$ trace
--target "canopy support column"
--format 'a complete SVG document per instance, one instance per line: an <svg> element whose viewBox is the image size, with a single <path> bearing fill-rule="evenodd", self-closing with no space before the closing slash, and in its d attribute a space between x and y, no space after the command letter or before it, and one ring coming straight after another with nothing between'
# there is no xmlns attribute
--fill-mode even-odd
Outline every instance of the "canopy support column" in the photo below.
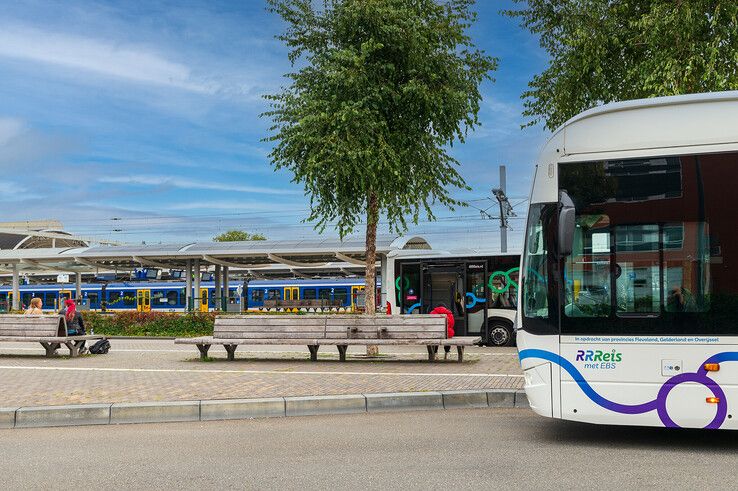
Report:
<svg viewBox="0 0 738 491"><path fill-rule="evenodd" d="M222 279L222 283L223 293L225 300L223 304L226 312L228 308L228 303L230 299L229 284L229 266L223 266Z"/></svg>
<svg viewBox="0 0 738 491"><path fill-rule="evenodd" d="M78 273L75 273L75 299L78 304L82 298L81 286L82 276L80 272L76 272Z"/></svg>
<svg viewBox="0 0 738 491"><path fill-rule="evenodd" d="M18 264L13 264L12 269L12 291L13 293L12 298L12 302L11 306L12 310L19 310L20 306L19 275L18 268Z"/></svg>
<svg viewBox="0 0 738 491"><path fill-rule="evenodd" d="M201 304L201 292L200 294L201 286L201 276L200 263L199 259L194 259L194 296L195 300L194 303L194 307L195 311L199 311Z"/></svg>
<svg viewBox="0 0 738 491"><path fill-rule="evenodd" d="M185 306L185 310L188 311L192 308L192 277L193 275L192 260L187 259L186 264L186 283Z"/></svg>
<svg viewBox="0 0 738 491"><path fill-rule="evenodd" d="M215 306L216 310L224 310L225 303L223 299L221 284L221 265L216 264L215 267L214 274L215 288L214 292L215 300Z"/></svg>

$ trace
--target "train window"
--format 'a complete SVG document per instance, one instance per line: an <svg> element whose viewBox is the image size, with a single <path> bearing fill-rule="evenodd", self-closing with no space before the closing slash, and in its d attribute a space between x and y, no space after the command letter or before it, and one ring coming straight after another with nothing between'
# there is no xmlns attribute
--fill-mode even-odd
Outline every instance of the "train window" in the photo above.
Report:
<svg viewBox="0 0 738 491"><path fill-rule="evenodd" d="M122 298L124 307L125 306L135 306L136 304L136 293L134 292L125 292L125 293Z"/></svg>
<svg viewBox="0 0 738 491"><path fill-rule="evenodd" d="M322 300L330 300L331 298L331 289L329 288L320 288L318 292L318 298Z"/></svg>
<svg viewBox="0 0 738 491"><path fill-rule="evenodd" d="M112 291L108 293L108 303L110 304L114 304L120 301L121 297L121 292L119 292L115 291L115 292Z"/></svg>
<svg viewBox="0 0 738 491"><path fill-rule="evenodd" d="M26 307L30 305L30 301L32 297L33 299L33 294L29 292L26 292L21 294L21 299L24 307Z"/></svg>
<svg viewBox="0 0 738 491"><path fill-rule="evenodd" d="M151 305L153 306L157 305L161 305L168 302L165 296L165 291L161 290L155 290L151 292Z"/></svg>
<svg viewBox="0 0 738 491"><path fill-rule="evenodd" d="M178 301L178 292L175 290L169 290L166 294L166 303L171 306L177 305Z"/></svg>
<svg viewBox="0 0 738 491"><path fill-rule="evenodd" d="M88 294L88 298L90 307L97 306L99 301L99 293L95 292L89 292Z"/></svg>
<svg viewBox="0 0 738 491"><path fill-rule="evenodd" d="M251 298L252 302L262 302L264 297L263 290L259 289L253 289L251 292Z"/></svg>
<svg viewBox="0 0 738 491"><path fill-rule="evenodd" d="M342 302L340 303L342 304L346 304L348 296L347 289L345 288L335 288L334 291L334 300Z"/></svg>
<svg viewBox="0 0 738 491"><path fill-rule="evenodd" d="M54 292L46 292L43 298L43 307L46 308L55 308L56 306L57 294Z"/></svg>
<svg viewBox="0 0 738 491"><path fill-rule="evenodd" d="M310 300L316 299L317 297L317 292L315 288L304 288L303 291L302 295L303 299Z"/></svg>
<svg viewBox="0 0 738 491"><path fill-rule="evenodd" d="M268 289L267 295L267 299L270 300L277 300L281 299L281 291L278 289Z"/></svg>

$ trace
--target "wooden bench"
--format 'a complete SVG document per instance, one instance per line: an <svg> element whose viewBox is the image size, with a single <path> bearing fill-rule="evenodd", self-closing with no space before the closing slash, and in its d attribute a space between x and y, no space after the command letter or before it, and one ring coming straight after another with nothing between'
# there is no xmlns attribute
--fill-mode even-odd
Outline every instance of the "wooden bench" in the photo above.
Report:
<svg viewBox="0 0 738 491"><path fill-rule="evenodd" d="M46 349L46 356L54 356L63 343L68 349L71 357L77 357L87 340L93 340L104 339L104 336L93 335L75 336L68 336L65 317L54 315L32 315L2 314L0 318L0 342L38 342Z"/></svg>
<svg viewBox="0 0 738 491"><path fill-rule="evenodd" d="M312 361L316 361L320 345L333 345L337 347L341 361L345 361L347 348L351 345L426 345L429 361L434 361L440 346L456 346L458 354L458 361L463 362L464 347L480 342L482 338L473 336L447 338L446 317L442 315L378 315L373 317L354 315L237 315L216 317L213 336L174 339L176 344L195 344L199 350L202 359L206 358L211 345L223 345L230 361L234 359L237 347L241 345L307 345Z"/></svg>

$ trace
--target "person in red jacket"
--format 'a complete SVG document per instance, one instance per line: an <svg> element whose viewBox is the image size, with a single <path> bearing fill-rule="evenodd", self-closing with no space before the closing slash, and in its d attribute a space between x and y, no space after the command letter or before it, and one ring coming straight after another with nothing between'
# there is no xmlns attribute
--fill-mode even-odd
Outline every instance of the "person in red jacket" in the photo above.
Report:
<svg viewBox="0 0 738 491"><path fill-rule="evenodd" d="M428 313L433 314L441 314L446 315L447 319L447 338L452 338L455 334L454 328L455 322L453 313L447 308L442 304L440 304ZM450 351L450 346L444 346L444 358L447 358Z"/></svg>

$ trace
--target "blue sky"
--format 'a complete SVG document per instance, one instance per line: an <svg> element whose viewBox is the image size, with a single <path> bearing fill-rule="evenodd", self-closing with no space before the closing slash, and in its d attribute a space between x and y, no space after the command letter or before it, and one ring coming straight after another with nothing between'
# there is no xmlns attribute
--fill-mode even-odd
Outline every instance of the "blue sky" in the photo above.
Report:
<svg viewBox="0 0 738 491"><path fill-rule="evenodd" d="M127 242L183 242L206 239L232 227L263 233L274 240L315 235L311 225L300 222L308 214L302 188L291 183L289 174L272 172L268 158L269 146L259 141L267 135L269 122L258 116L266 108L262 95L278 90L290 68L284 47L273 37L282 30L281 20L265 11L263 1L113 2L75 1L53 2L3 2L0 8L0 163L3 176L0 192L1 221L59 218L67 229L88 236ZM426 234L435 247L492 249L498 246L497 222L481 220L477 207L486 208L493 204L483 200L497 183L499 162L508 164L508 192L514 204L527 196L533 164L546 135L542 128L520 129L522 105L519 97L532 75L544 69L547 60L536 39L497 12L512 5L508 0L479 0L479 21L470 34L483 49L501 59L495 83L484 83L480 128L453 151L473 192L457 194L475 207L437 212L443 220L411 227L410 233ZM522 229L522 220L515 220L512 242L516 243Z"/></svg>

